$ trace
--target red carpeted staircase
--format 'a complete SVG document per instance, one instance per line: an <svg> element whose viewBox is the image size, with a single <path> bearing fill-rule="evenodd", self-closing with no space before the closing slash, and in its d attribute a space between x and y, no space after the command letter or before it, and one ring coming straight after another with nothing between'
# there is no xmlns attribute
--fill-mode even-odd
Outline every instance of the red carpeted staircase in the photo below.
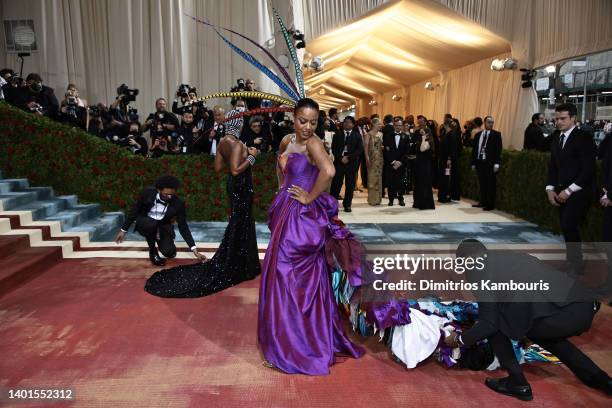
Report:
<svg viewBox="0 0 612 408"><path fill-rule="evenodd" d="M29 281L37 277L51 267L59 263L62 258L62 251L60 247L42 247L32 248L29 244L29 237L26 235L2 235L0 238L0 271L0 297Z"/></svg>

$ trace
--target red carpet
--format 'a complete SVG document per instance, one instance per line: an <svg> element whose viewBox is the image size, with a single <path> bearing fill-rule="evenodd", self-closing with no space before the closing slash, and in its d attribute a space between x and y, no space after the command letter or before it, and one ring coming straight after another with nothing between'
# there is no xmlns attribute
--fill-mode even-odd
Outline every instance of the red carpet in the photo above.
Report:
<svg viewBox="0 0 612 408"><path fill-rule="evenodd" d="M161 299L148 295L143 289L145 279L156 270L144 260L90 259L86 260L66 260L0 297L0 384L3 394L0 405L22 407L61 406L96 407L386 407L400 406L457 407L526 406L515 400L494 394L481 384L488 373L445 368L432 361L409 371L390 360L387 348L377 343L375 338L364 339L353 335L354 340L365 345L368 352L361 360L348 360L333 367L331 376L311 377L284 374L262 367L256 343L258 280L245 283L210 297L198 299ZM526 373L534 390L535 400L529 404L534 407L609 406L610 400L600 393L583 386L563 365L531 364L526 366ZM604 369L612 373L612 308L606 306L598 313L591 333L574 340ZM6 400L6 388L73 388L75 393L75 401L45 404L41 401L12 403ZM491 375L502 376L498 370Z"/></svg>

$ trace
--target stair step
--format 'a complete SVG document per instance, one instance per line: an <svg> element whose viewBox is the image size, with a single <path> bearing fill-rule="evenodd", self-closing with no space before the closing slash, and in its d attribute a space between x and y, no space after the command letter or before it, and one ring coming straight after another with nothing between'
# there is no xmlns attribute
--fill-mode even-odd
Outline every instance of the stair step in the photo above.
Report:
<svg viewBox="0 0 612 408"><path fill-rule="evenodd" d="M36 192L37 194L38 200L48 200L54 198L55 198L55 196L53 188L49 187L30 187L20 191L29 192Z"/></svg>
<svg viewBox="0 0 612 408"><path fill-rule="evenodd" d="M67 204L67 209L73 208L78 205L78 197L75 195L62 195L54 198L65 200Z"/></svg>
<svg viewBox="0 0 612 408"><path fill-rule="evenodd" d="M107 212L100 216L70 228L63 230L67 232L88 232L90 241L99 241L114 232L116 234L123 222L124 216L122 212Z"/></svg>
<svg viewBox="0 0 612 408"><path fill-rule="evenodd" d="M40 247L38 248L28 248L20 250L3 259L3 266L0 270L0 297L29 281L40 275L50 267L61 261L62 257L61 247Z"/></svg>
<svg viewBox="0 0 612 408"><path fill-rule="evenodd" d="M12 210L17 211L32 211L32 220L35 221L50 217L60 212L65 210L70 209L69 204L69 200L64 199L60 197L61 198L56 198L45 200L36 201L17 207Z"/></svg>
<svg viewBox="0 0 612 408"><path fill-rule="evenodd" d="M10 192L11 192L12 187L11 183L0 180L0 194L6 194Z"/></svg>
<svg viewBox="0 0 612 408"><path fill-rule="evenodd" d="M66 231L70 229L97 217L101 214L100 204L79 204L67 209L59 212L51 216L41 218L41 221L60 221L61 225L62 231Z"/></svg>
<svg viewBox="0 0 612 408"><path fill-rule="evenodd" d="M11 186L11 190L14 191L19 191L27 188L30 187L28 179L3 179L2 182L5 183L9 183Z"/></svg>
<svg viewBox="0 0 612 408"><path fill-rule="evenodd" d="M6 194L0 194L0 200L3 205L2 207L4 211L8 211L20 206L33 202L37 200L38 192L28 191L24 192L18 191L13 191Z"/></svg>
<svg viewBox="0 0 612 408"><path fill-rule="evenodd" d="M2 235L0 238L0 261L4 264L3 259L21 250L29 248L29 235Z"/></svg>

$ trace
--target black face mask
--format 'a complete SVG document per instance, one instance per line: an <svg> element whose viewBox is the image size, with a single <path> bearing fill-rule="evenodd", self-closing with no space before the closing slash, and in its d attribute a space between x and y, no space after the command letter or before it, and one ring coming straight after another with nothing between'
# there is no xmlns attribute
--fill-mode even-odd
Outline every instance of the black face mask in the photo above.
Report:
<svg viewBox="0 0 612 408"><path fill-rule="evenodd" d="M37 83L33 83L30 87L31 90L37 93L42 91L42 87L43 87L41 83L35 82Z"/></svg>

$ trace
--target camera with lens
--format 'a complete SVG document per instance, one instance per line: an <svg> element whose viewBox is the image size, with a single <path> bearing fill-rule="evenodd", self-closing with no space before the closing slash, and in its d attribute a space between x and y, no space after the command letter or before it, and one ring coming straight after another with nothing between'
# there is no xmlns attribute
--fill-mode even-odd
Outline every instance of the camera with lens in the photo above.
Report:
<svg viewBox="0 0 612 408"><path fill-rule="evenodd" d="M90 115L94 118L100 117L101 116L101 112L99 107L95 105L94 106L90 106L88 109Z"/></svg>
<svg viewBox="0 0 612 408"><path fill-rule="evenodd" d="M37 112L42 114L43 112L43 108L41 105L37 103L33 103L29 108L31 112Z"/></svg>
<svg viewBox="0 0 612 408"><path fill-rule="evenodd" d="M128 111L128 120L131 122L137 122L139 119L138 109L132 108Z"/></svg>
<svg viewBox="0 0 612 408"><path fill-rule="evenodd" d="M177 97L189 98L188 97L188 95L191 89L191 87L187 84L180 84L177 90L177 94L176 92Z"/></svg>
<svg viewBox="0 0 612 408"><path fill-rule="evenodd" d="M73 118L77 118L78 115L77 110L78 107L77 98L72 96L68 96L66 99L66 106L65 104L66 115Z"/></svg>
<svg viewBox="0 0 612 408"><path fill-rule="evenodd" d="M123 103L127 103L135 101L139 91L138 89L131 89L125 84L123 84L117 88L117 92L118 96L123 96L122 101Z"/></svg>

